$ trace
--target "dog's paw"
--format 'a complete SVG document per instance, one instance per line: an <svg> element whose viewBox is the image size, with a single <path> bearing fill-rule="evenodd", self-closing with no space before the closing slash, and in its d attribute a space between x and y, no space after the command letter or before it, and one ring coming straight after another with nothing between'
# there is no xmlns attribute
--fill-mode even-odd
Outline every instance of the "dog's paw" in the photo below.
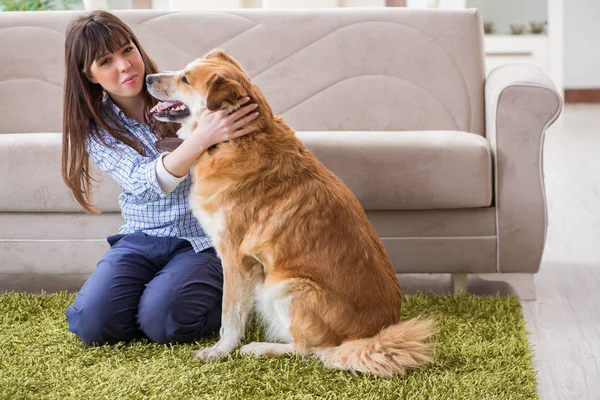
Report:
<svg viewBox="0 0 600 400"><path fill-rule="evenodd" d="M214 346L205 348L201 350L194 352L193 355L196 358L200 360L209 360L216 359L225 354L233 352L238 346L240 342L239 338L226 337L226 338L219 340Z"/></svg>
<svg viewBox="0 0 600 400"><path fill-rule="evenodd" d="M204 361L214 360L219 358L221 356L229 352L218 347L218 345L213 346L205 348L201 350L193 352L193 356L198 359Z"/></svg>
<svg viewBox="0 0 600 400"><path fill-rule="evenodd" d="M264 344L266 343L258 342L252 342L250 343L245 345L240 348L240 353L245 355L249 354L258 355L263 354L264 350Z"/></svg>
<svg viewBox="0 0 600 400"><path fill-rule="evenodd" d="M264 355L276 357L288 353L294 353L294 347L292 343L286 344L277 343L259 342L253 342L240 347L240 353L246 355L252 355L259 356Z"/></svg>

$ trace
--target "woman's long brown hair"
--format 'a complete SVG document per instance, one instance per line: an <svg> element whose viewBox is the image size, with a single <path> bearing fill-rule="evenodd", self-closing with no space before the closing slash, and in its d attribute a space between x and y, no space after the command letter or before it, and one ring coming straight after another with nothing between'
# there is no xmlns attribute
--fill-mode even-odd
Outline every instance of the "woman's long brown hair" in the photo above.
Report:
<svg viewBox="0 0 600 400"><path fill-rule="evenodd" d="M63 101L62 175L64 181L79 204L90 214L101 213L92 202L91 197L92 177L90 173L89 156L86 150L86 141L90 139L106 143L101 134L103 130L116 139L133 148L141 154L144 153L141 143L124 128L114 114L104 109L103 100L104 93L101 85L92 83L86 76L93 61L103 54L118 51L126 43L133 42L139 51L145 66L144 82L142 90L145 94L145 121L159 138L175 136L176 126L167 124L163 124L148 117L150 108L158 102L147 91L145 76L149 74L159 72L158 68L145 52L134 33L124 22L114 15L106 11L96 10L74 19L67 28L65 46L65 75Z"/></svg>

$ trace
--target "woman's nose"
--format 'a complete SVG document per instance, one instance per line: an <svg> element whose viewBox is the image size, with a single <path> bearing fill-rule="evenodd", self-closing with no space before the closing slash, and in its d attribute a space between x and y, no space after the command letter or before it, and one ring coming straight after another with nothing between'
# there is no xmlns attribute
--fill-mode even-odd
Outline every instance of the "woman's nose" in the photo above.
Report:
<svg viewBox="0 0 600 400"><path fill-rule="evenodd" d="M128 60L122 57L121 56L118 60L118 64L120 71L124 71L128 70L131 66L131 65Z"/></svg>

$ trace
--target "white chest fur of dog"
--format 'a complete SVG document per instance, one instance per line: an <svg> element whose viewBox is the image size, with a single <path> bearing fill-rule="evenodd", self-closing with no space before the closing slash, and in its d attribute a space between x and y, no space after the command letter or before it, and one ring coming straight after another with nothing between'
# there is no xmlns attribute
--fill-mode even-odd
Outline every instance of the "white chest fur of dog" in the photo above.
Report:
<svg viewBox="0 0 600 400"><path fill-rule="evenodd" d="M185 140L192 133L194 128L197 125L194 123L192 124L182 124L181 128L177 131L177 135L179 139Z"/></svg>
<svg viewBox="0 0 600 400"><path fill-rule="evenodd" d="M194 216L200 223L204 231L210 238L215 248L221 240L221 236L224 231L225 227L225 220L223 212L214 213L206 212L203 208L199 207L194 207L192 201L192 212Z"/></svg>
<svg viewBox="0 0 600 400"><path fill-rule="evenodd" d="M292 336L290 332L291 318L289 307L290 308L291 297L288 292L288 281L282 281L276 284L267 286L261 283L256 286L255 291L256 302L255 306L262 323L266 328L266 335L269 340L286 343L292 343Z"/></svg>

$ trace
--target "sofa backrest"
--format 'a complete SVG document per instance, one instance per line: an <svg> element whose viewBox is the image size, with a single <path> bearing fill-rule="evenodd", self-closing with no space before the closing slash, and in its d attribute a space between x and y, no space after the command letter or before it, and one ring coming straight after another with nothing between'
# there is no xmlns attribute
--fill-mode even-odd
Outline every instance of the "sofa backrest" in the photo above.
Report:
<svg viewBox="0 0 600 400"><path fill-rule="evenodd" d="M457 130L484 134L483 96L484 70L483 33L481 17L475 10L424 10L397 8L363 9L342 8L316 11L295 11L250 9L233 11L198 11L132 10L114 12L134 29L144 47L162 70L177 70L216 47L223 48L238 60L263 91L276 113L282 115L298 131L382 130ZM61 132L62 101L64 34L68 22L81 11L0 13L0 109L2 113L0 133Z"/></svg>

